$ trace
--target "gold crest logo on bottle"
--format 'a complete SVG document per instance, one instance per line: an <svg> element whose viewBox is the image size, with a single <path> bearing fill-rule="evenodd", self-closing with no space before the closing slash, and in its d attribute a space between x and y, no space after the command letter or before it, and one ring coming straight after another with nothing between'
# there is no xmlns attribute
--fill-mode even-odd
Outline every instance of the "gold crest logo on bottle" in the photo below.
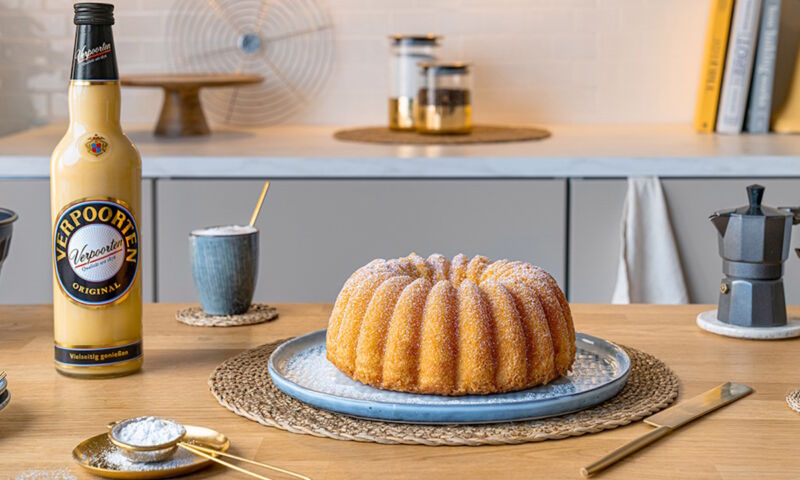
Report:
<svg viewBox="0 0 800 480"><path fill-rule="evenodd" d="M106 152L108 148L108 144L106 140L101 136L96 134L87 141L85 145L88 152L95 156L99 156Z"/></svg>
<svg viewBox="0 0 800 480"><path fill-rule="evenodd" d="M105 306L124 300L133 284L137 273L139 260L138 229L132 213L122 201L113 199L82 199L65 207L60 214L54 227L54 252L55 272L62 290L73 302L86 306Z"/></svg>

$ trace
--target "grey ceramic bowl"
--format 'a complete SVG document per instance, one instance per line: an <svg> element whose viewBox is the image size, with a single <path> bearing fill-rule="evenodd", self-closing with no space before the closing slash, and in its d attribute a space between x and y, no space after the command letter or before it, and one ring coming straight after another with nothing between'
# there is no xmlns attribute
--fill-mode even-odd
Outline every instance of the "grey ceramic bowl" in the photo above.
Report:
<svg viewBox="0 0 800 480"><path fill-rule="evenodd" d="M5 259L7 258L10 247L13 229L13 224L17 219L18 217L16 213L10 210L4 208L0 208L0 271Z"/></svg>
<svg viewBox="0 0 800 480"><path fill-rule="evenodd" d="M257 280L259 231L255 228L253 232L224 235L201 235L194 232L190 235L191 258L193 278L204 312L209 315L235 315L245 313L251 305Z"/></svg>

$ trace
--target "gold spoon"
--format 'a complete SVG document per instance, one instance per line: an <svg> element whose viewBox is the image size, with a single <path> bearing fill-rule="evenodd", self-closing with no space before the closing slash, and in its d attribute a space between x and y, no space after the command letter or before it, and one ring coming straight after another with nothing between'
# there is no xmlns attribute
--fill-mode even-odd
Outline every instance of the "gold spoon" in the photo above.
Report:
<svg viewBox="0 0 800 480"><path fill-rule="evenodd" d="M253 227L256 221L265 198L270 185L269 180L266 180L263 187L260 197L251 217L250 221L249 226Z"/></svg>
<svg viewBox="0 0 800 480"><path fill-rule="evenodd" d="M263 463L241 457L212 449L184 442L178 442L178 446L194 454L215 462L237 471L262 480L271 480L269 477L263 476L219 459L214 456L221 456L244 462L282 473L302 480L311 480L310 478L301 474Z"/></svg>

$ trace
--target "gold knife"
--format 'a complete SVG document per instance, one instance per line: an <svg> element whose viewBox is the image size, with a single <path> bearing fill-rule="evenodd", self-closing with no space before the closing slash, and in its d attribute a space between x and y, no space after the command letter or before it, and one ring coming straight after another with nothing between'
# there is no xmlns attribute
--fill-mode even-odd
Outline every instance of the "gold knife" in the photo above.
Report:
<svg viewBox="0 0 800 480"><path fill-rule="evenodd" d="M635 452L663 437L682 426L702 416L737 400L753 392L752 388L748 386L731 382L728 382L699 395L644 419L644 422L657 428L609 453L599 460L581 469L581 473L584 477L588 477L608 467Z"/></svg>

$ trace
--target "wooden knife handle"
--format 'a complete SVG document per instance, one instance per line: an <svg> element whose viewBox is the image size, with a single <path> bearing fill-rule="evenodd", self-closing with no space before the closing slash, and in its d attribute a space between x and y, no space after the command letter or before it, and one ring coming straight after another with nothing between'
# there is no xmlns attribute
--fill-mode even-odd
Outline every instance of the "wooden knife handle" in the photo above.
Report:
<svg viewBox="0 0 800 480"><path fill-rule="evenodd" d="M665 426L661 426L614 450L597 461L581 469L581 473L584 477L588 477L610 466L637 451L670 433L672 429Z"/></svg>

